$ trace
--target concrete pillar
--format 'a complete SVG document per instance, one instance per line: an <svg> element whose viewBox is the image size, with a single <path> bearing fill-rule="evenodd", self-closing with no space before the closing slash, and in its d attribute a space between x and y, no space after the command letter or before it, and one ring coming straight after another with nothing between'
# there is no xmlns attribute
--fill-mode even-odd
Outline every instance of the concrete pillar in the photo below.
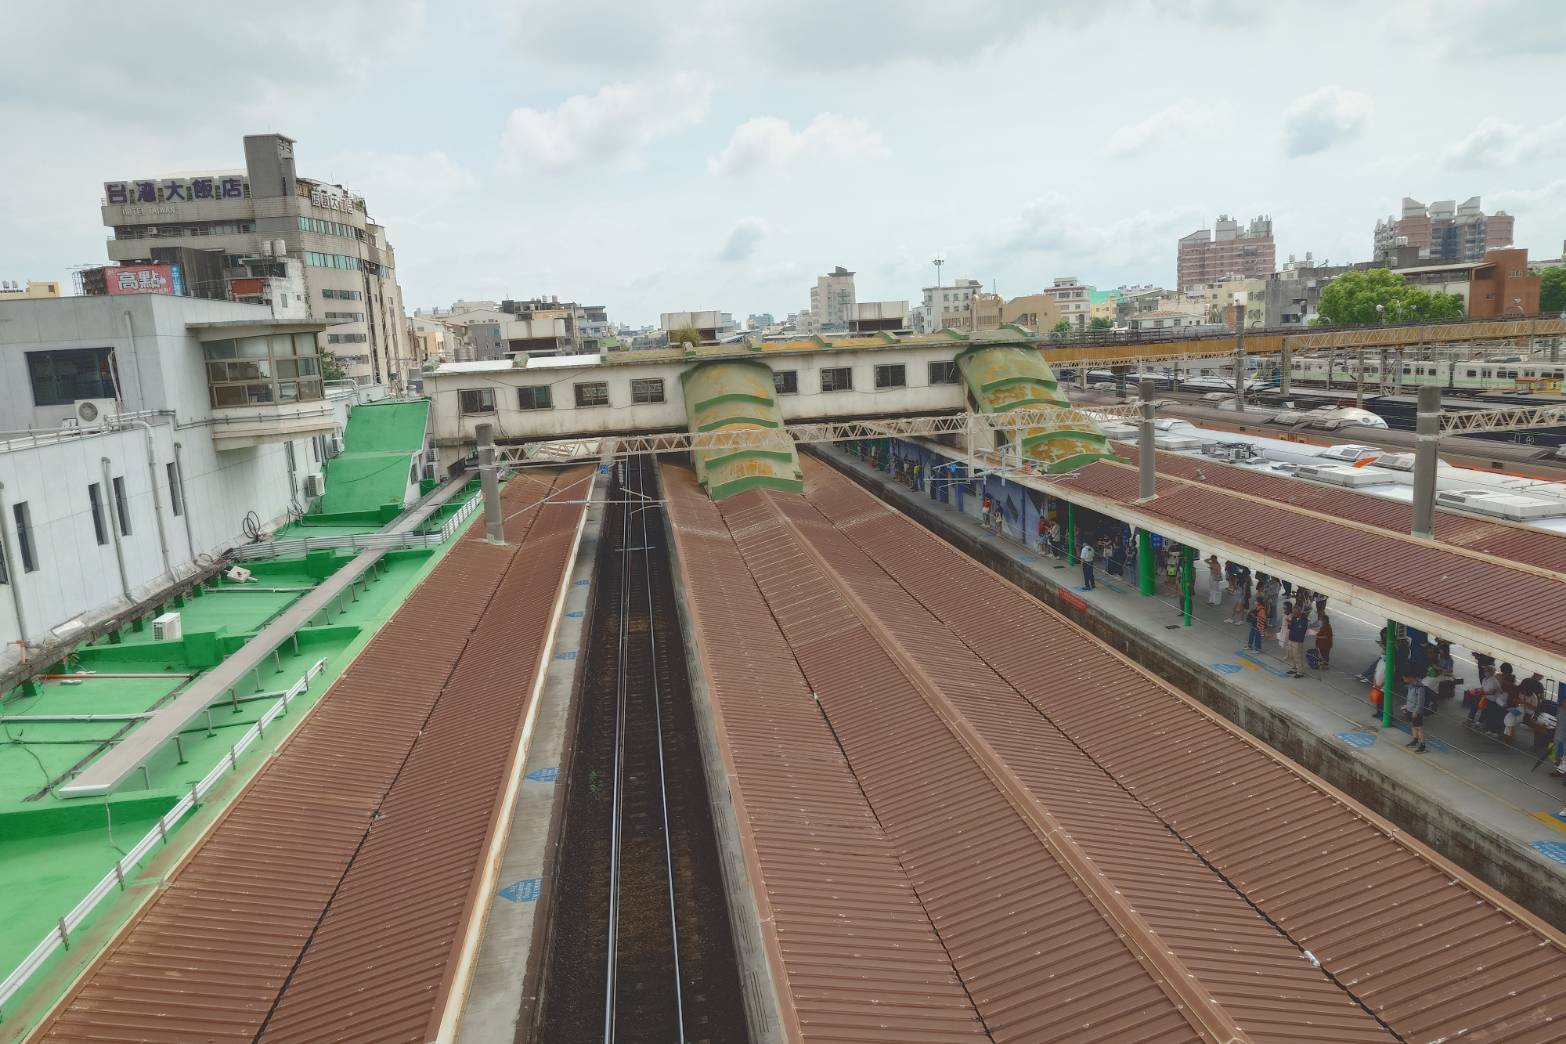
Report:
<svg viewBox="0 0 1566 1044"><path fill-rule="evenodd" d="M1156 592L1156 558L1152 544L1152 533L1146 529L1142 529L1137 532L1138 550L1138 567L1139 593L1144 596L1153 596Z"/></svg>
<svg viewBox="0 0 1566 1044"><path fill-rule="evenodd" d="M1155 439L1153 421L1153 380L1143 379L1139 384L1140 419L1138 448L1140 485L1139 500L1150 501L1156 497L1156 480Z"/></svg>
<svg viewBox="0 0 1566 1044"><path fill-rule="evenodd" d="M504 527L493 438L493 424L480 422L476 429L480 476L485 508L486 538L488 542L500 544L505 542Z"/></svg>
<svg viewBox="0 0 1566 1044"><path fill-rule="evenodd" d="M1435 385L1424 385L1419 388L1416 422L1416 439L1412 533L1416 537L1433 538L1433 514L1436 485L1441 405L1441 389Z"/></svg>
<svg viewBox="0 0 1566 1044"><path fill-rule="evenodd" d="M1245 385L1247 373L1244 339L1245 331L1243 306L1237 306L1235 314L1236 326L1235 373L1236 411L1243 414L1245 410Z"/></svg>

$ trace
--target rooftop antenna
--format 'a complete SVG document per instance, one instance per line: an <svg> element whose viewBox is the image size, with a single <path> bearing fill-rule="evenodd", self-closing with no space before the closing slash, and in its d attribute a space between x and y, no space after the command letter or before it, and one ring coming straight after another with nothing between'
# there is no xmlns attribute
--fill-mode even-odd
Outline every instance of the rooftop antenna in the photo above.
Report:
<svg viewBox="0 0 1566 1044"><path fill-rule="evenodd" d="M945 263L943 258L938 255L931 262L935 267L937 278L937 289L941 288L941 266Z"/></svg>

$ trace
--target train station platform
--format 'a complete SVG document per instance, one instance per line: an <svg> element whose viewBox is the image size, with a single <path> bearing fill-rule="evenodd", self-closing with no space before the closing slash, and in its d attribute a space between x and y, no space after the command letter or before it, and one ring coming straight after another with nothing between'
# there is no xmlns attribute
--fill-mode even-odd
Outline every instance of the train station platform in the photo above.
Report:
<svg viewBox="0 0 1566 1044"><path fill-rule="evenodd" d="M1155 596L1139 595L1135 576L1109 576L1099 562L1096 590L1084 590L1081 567L1047 556L1010 527L999 537L980 524L980 498L964 497L963 510L910 489L837 446L817 455L989 567L1067 614L1071 619L1435 848L1492 886L1558 927L1566 922L1566 786L1549 775L1552 764L1533 749L1532 732L1523 728L1511 743L1493 739L1463 725L1463 708L1444 704L1426 723L1428 752L1414 753L1406 723L1383 729L1367 698L1368 687L1354 677L1378 658L1377 632L1384 622L1356 609L1328 603L1335 636L1331 669L1290 679L1278 641L1268 637L1260 654L1247 650L1248 626L1226 623L1228 608L1208 605L1205 569L1199 571L1192 623L1184 625L1177 593L1163 577ZM1475 686L1478 674L1470 650L1453 646L1458 676Z"/></svg>

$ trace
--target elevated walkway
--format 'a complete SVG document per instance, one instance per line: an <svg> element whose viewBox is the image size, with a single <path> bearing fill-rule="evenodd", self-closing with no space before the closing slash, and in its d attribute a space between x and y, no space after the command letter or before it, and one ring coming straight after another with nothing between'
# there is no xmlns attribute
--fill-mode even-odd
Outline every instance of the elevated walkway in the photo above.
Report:
<svg viewBox="0 0 1566 1044"><path fill-rule="evenodd" d="M758 361L734 360L701 364L680 374L690 431L697 433L743 429L781 429L784 423L776 402L776 389L771 368ZM784 435L773 445L732 449L696 450L693 455L697 478L714 501L751 489L766 488L798 493L803 489L798 457L791 441Z"/></svg>

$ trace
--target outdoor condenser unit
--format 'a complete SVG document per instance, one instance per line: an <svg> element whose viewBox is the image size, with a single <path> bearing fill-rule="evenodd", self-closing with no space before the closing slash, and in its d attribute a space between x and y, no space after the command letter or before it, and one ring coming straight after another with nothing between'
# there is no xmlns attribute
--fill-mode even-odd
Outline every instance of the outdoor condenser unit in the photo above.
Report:
<svg viewBox="0 0 1566 1044"><path fill-rule="evenodd" d="M155 640L162 641L174 641L182 638L182 620L180 612L167 612L153 619L153 635Z"/></svg>

